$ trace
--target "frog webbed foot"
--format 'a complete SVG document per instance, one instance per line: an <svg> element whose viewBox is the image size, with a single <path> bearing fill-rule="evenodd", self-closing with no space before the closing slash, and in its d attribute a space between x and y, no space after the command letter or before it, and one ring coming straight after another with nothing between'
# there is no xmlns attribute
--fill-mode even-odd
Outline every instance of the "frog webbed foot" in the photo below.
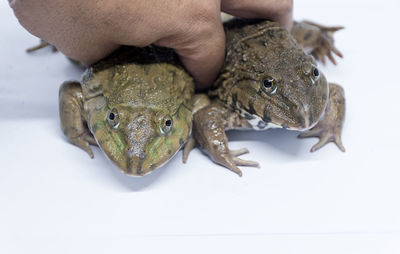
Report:
<svg viewBox="0 0 400 254"><path fill-rule="evenodd" d="M325 111L324 118L317 123L317 125L310 130L300 134L297 138L302 138L317 137L321 140L311 148L311 153L317 150L325 145L330 142L334 142L338 147L341 151L345 152L345 149L342 143L341 138L342 125L343 125L345 113L345 103L344 92L342 88L338 85L329 82L329 99L327 107Z"/></svg>
<svg viewBox="0 0 400 254"><path fill-rule="evenodd" d="M317 137L320 139L311 149L310 151L313 152L319 149L325 145L330 142L334 142L342 152L345 152L345 149L342 143L341 138L341 130L331 125L331 126L323 124L318 124L312 129L308 131L302 133L298 135L298 138L302 138Z"/></svg>
<svg viewBox="0 0 400 254"><path fill-rule="evenodd" d="M204 149L207 154L211 157L213 161L225 167L234 172L240 176L242 176L242 172L238 166L246 166L255 167L259 168L260 166L258 162L249 160L244 160L239 158L239 156L244 154L249 153L248 149L244 148L236 150L230 150L227 143L220 145L217 149L208 148Z"/></svg>
<svg viewBox="0 0 400 254"><path fill-rule="evenodd" d="M229 160L225 160L224 165L236 173L240 176L242 176L242 172L241 171L237 166L246 166L255 167L259 168L260 166L258 162L249 160L245 160L238 158L238 156L249 153L249 150L246 148L240 148L242 149L234 150L229 150L230 158L227 159Z"/></svg>
<svg viewBox="0 0 400 254"><path fill-rule="evenodd" d="M243 166L260 167L258 162L240 159L239 156L250 152L245 148L234 150L230 150L228 146L228 139L225 132L227 122L237 125L241 125L240 121L235 121L241 117L234 112L231 111L218 104L215 104L203 109L194 115L194 134L196 140L205 153L209 155L213 161L227 168L241 176L242 176L242 172L237 166ZM234 125L229 127L235 127Z"/></svg>
<svg viewBox="0 0 400 254"><path fill-rule="evenodd" d="M333 54L337 55L338 57L343 58L343 54L335 47L333 34L338 31L345 28L341 26L331 26L333 27L324 26L308 21L303 22L307 24L319 28L319 33L315 42L315 45L313 45L311 53L317 60L325 64L325 57L327 57L332 63L336 65L336 61L333 56Z"/></svg>

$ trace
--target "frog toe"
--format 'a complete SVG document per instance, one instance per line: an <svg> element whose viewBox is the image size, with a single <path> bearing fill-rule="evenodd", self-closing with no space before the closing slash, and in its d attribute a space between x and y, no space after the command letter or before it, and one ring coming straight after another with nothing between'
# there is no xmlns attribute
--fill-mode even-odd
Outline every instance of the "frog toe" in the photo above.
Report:
<svg viewBox="0 0 400 254"><path fill-rule="evenodd" d="M336 133L334 137L334 140L333 141L342 152L345 152L345 148L342 142L341 138L340 133Z"/></svg>
<svg viewBox="0 0 400 254"><path fill-rule="evenodd" d="M186 163L188 159L188 157L190 153L196 145L196 140L192 137L191 136L185 145L183 149L183 153L182 158L183 163Z"/></svg>
<svg viewBox="0 0 400 254"><path fill-rule="evenodd" d="M318 138L321 139L312 147L310 151L313 152L317 151L318 150L328 143L330 142L329 137L328 135L324 135Z"/></svg>
<svg viewBox="0 0 400 254"><path fill-rule="evenodd" d="M249 160L244 160L237 157L232 157L232 159L237 166L247 166L260 168L260 164L258 162Z"/></svg>
<svg viewBox="0 0 400 254"><path fill-rule="evenodd" d="M320 131L316 129L311 129L311 130L304 132L300 133L298 136L298 138L304 138L315 137L319 137L320 133Z"/></svg>
<svg viewBox="0 0 400 254"><path fill-rule="evenodd" d="M26 49L26 52L29 53L37 51L43 48L50 47L52 48L52 52L54 52L54 53L58 51L56 47L47 42L43 40L41 40L39 45Z"/></svg>
<svg viewBox="0 0 400 254"><path fill-rule="evenodd" d="M331 52L329 51L327 54L328 59L335 65L337 65L337 63L333 56Z"/></svg>
<svg viewBox="0 0 400 254"><path fill-rule="evenodd" d="M333 56L333 54L341 58L343 58L343 54L335 47L334 42L334 38L333 36L334 32L338 31L344 28L339 26L335 27L325 27L316 25L320 28L320 32L321 30L319 41L316 46L312 52L312 55L318 60L325 64L325 58L327 58L335 65L336 65L336 61Z"/></svg>
<svg viewBox="0 0 400 254"><path fill-rule="evenodd" d="M228 153L222 153L224 154L220 154L216 155L217 154L211 155L211 156L214 161L215 162L227 168L237 174L241 177L242 175L242 171L239 169L237 164L236 163L234 158L236 158L237 157L233 157Z"/></svg>
<svg viewBox="0 0 400 254"><path fill-rule="evenodd" d="M243 173L242 172L236 165L234 161L232 160L231 162L230 160L228 164L224 164L225 168L226 167L235 173L240 177L242 177Z"/></svg>
<svg viewBox="0 0 400 254"><path fill-rule="evenodd" d="M345 152L345 149L341 140L341 137L339 132L333 133L333 134L328 131L324 131L317 128L300 134L299 136L298 134L298 138L306 138L315 137L319 138L319 142L318 142L312 147L310 151L314 152L318 150L330 142L334 142L342 152Z"/></svg>
<svg viewBox="0 0 400 254"><path fill-rule="evenodd" d="M238 156L249 153L249 150L246 148L240 148L242 149L232 150L229 151L232 156Z"/></svg>
<svg viewBox="0 0 400 254"><path fill-rule="evenodd" d="M93 143L91 142L95 142L96 143L92 145L96 145L97 144L92 136L89 135L85 133L84 134L75 138L70 138L70 141L75 145L79 147L88 153L91 158L94 158L94 155L92 150L90 146Z"/></svg>
<svg viewBox="0 0 400 254"><path fill-rule="evenodd" d="M238 156L245 154L249 152L247 148L241 148L243 149L233 150L229 150L229 153L220 154L216 156L212 156L213 160L219 164L223 165L224 166L234 172L240 176L242 176L242 171L237 167L240 166L244 166L255 167L259 168L260 167L259 163L254 161L248 160L244 160L237 157Z"/></svg>

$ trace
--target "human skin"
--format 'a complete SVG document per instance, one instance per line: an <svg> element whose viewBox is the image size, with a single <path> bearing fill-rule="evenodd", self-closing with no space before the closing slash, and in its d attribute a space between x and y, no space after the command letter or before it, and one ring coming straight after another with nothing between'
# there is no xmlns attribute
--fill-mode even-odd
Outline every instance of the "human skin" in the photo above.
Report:
<svg viewBox="0 0 400 254"><path fill-rule="evenodd" d="M262 18L269 19L279 22L284 28L291 29L293 0L156 0L28 0L9 0L10 5L19 21L29 32L53 45L67 56L84 64L89 65L108 55L122 45L128 45L142 47L152 44L173 48L179 56L186 69L194 76L197 88L204 89L211 85L223 63L225 52L225 37L220 16L221 11L244 18Z"/></svg>

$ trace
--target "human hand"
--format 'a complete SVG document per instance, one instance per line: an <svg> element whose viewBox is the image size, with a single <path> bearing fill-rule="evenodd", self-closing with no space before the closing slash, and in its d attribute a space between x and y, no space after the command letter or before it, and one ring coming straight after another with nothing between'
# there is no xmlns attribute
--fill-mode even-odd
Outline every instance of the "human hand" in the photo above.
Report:
<svg viewBox="0 0 400 254"><path fill-rule="evenodd" d="M211 85L223 64L225 53L225 37L220 16L221 11L244 18L267 18L278 22L284 27L290 29L292 22L292 0L170 0L166 1L152 0L36 0L25 1L21 0L9 0L11 6L20 22L28 31L50 43L67 56L88 65L93 63L108 55L121 45L128 45L142 47L152 44L173 48L179 56L186 69L194 76L198 88L202 89Z"/></svg>

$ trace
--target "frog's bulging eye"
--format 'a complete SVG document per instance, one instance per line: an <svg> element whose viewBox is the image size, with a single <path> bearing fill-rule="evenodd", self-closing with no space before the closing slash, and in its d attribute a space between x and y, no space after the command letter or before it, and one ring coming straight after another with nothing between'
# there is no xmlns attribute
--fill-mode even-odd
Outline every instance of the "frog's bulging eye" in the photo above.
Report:
<svg viewBox="0 0 400 254"><path fill-rule="evenodd" d="M318 69L316 67L315 69L314 67L313 72L314 77L319 77L320 74Z"/></svg>
<svg viewBox="0 0 400 254"><path fill-rule="evenodd" d="M118 111L116 109L112 109L110 113L108 114L107 121L110 126L110 127L115 128L116 128L120 125L119 124L120 119Z"/></svg>
<svg viewBox="0 0 400 254"><path fill-rule="evenodd" d="M172 118L168 115L164 117L161 122L161 126L160 131L161 129L162 134L166 135L167 134L172 130L173 126L173 122Z"/></svg>
<svg viewBox="0 0 400 254"><path fill-rule="evenodd" d="M267 78L269 79L264 79L263 83L264 87L265 88L269 89L270 88L273 86L273 79Z"/></svg>
<svg viewBox="0 0 400 254"><path fill-rule="evenodd" d="M270 77L263 79L261 86L263 87L261 89L265 92L269 94L274 94L276 92L277 88L275 79L274 79Z"/></svg>
<svg viewBox="0 0 400 254"><path fill-rule="evenodd" d="M115 118L115 114L114 113L110 113L109 115L109 119L112 120L116 119Z"/></svg>

